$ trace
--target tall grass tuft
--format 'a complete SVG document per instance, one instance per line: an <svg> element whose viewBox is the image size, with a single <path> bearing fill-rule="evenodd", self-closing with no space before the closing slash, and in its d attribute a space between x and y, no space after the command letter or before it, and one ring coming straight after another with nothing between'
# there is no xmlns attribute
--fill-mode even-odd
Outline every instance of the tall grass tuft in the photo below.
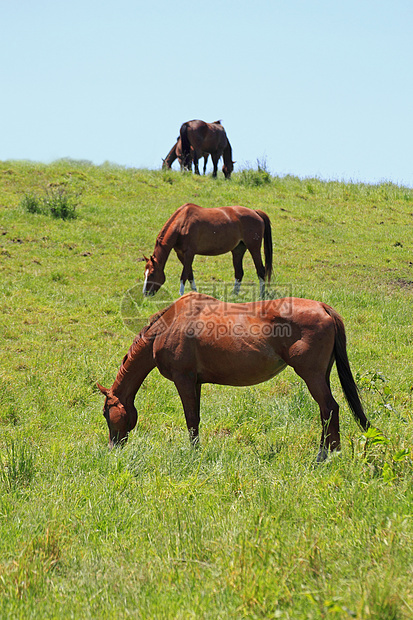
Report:
<svg viewBox="0 0 413 620"><path fill-rule="evenodd" d="M62 186L55 188L48 188L43 198L35 194L25 194L19 205L27 212L40 214L49 215L57 219L64 219L62 220L75 219L77 215L76 209L77 205L77 197Z"/></svg>
<svg viewBox="0 0 413 620"><path fill-rule="evenodd" d="M270 184L272 179L269 171L268 170L266 161L264 158L263 160L257 159L257 168L256 170L250 167L245 168L240 171L238 178L240 184L249 187L255 187Z"/></svg>
<svg viewBox="0 0 413 620"><path fill-rule="evenodd" d="M26 211L30 213L43 213L44 211L41 199L36 195L31 193L29 194L25 194L23 198L20 203L20 206Z"/></svg>
<svg viewBox="0 0 413 620"><path fill-rule="evenodd" d="M25 442L21 441L17 442L11 441L12 442L4 447L0 459L0 483L7 492L10 492L21 486L25 486L29 484L33 478L35 471L35 459L33 451Z"/></svg>
<svg viewBox="0 0 413 620"><path fill-rule="evenodd" d="M58 188L48 189L46 193L46 197L44 199L45 210L50 213L52 217L65 220L70 219L74 219L77 217L76 210L76 198L63 187L56 187Z"/></svg>

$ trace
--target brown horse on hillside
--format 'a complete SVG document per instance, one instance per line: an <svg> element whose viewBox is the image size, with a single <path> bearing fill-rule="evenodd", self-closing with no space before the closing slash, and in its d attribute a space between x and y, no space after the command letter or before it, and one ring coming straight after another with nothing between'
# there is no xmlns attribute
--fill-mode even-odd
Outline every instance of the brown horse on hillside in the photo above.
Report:
<svg viewBox="0 0 413 620"><path fill-rule="evenodd" d="M334 309L323 303L306 299L290 298L242 304L232 304L221 302L209 296L189 293L152 317L135 339L123 361L114 383L109 390L97 385L105 396L104 413L109 429L110 446L127 439L128 434L137 424L137 411L134 405L135 396L146 376L156 367L164 377L174 382L181 399L191 442L197 444L199 433L201 385L207 383L236 386L250 386L269 380L289 365L304 380L312 396L319 406L322 426L320 446L317 461L321 463L328 455L328 451L340 450L339 406L333 397L330 387L330 373L335 360L340 381L351 411L364 430L369 427L350 368L346 350L346 337L343 321Z"/></svg>
<svg viewBox="0 0 413 620"><path fill-rule="evenodd" d="M171 169L172 165L177 158L180 165L181 170L192 170L193 150L191 146L191 162L189 167L185 167L184 164L182 152L182 145L180 136L163 161L162 168L165 169ZM200 153L198 160L202 157L204 158L204 163L203 174L205 175L206 171L207 163L209 155L208 153Z"/></svg>
<svg viewBox="0 0 413 620"><path fill-rule="evenodd" d="M265 291L265 280L270 282L272 270L272 242L271 225L268 215L261 211L238 206L215 208L203 208L194 204L184 204L167 220L157 237L153 254L146 261L143 295L151 295L158 291L165 281L164 267L170 253L173 248L183 266L180 282L180 294L184 294L185 282L189 280L192 290L196 290L192 266L195 255L215 256L232 251L235 276L234 294L238 293L244 273L242 264L245 251L249 250L252 256L260 284L260 294L263 298ZM261 244L264 239L265 268L261 256Z"/></svg>
<svg viewBox="0 0 413 620"><path fill-rule="evenodd" d="M193 120L182 124L180 131L180 136L182 144L183 161L185 166L190 166L192 156L194 164L195 173L199 175L198 160L202 155L202 153L210 153L213 163L213 171L212 176L216 178L217 174L218 161L222 155L224 163L222 170L226 179L230 178L233 168L232 153L232 149L224 128L219 120L213 123L206 123L200 120Z"/></svg>

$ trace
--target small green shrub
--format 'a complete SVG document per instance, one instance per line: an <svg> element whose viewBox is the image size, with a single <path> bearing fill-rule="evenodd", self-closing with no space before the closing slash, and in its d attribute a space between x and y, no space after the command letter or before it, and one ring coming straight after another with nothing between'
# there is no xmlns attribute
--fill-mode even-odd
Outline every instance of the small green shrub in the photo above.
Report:
<svg viewBox="0 0 413 620"><path fill-rule="evenodd" d="M47 212L49 212L53 217L63 219L74 219L77 217L76 210L76 198L63 187L56 188L47 190L44 200L44 204Z"/></svg>
<svg viewBox="0 0 413 620"><path fill-rule="evenodd" d="M266 161L257 159L257 170L250 168L243 169L239 174L239 180L240 184L249 187L254 187L264 185L271 183L271 175L268 171Z"/></svg>
<svg viewBox="0 0 413 620"><path fill-rule="evenodd" d="M33 194L26 194L23 198L20 204L22 208L30 213L43 213L44 211L43 205L41 199L37 196Z"/></svg>
<svg viewBox="0 0 413 620"><path fill-rule="evenodd" d="M25 194L20 204L23 209L30 213L34 213L48 215L65 220L70 219L75 219L77 216L76 210L77 202L77 197L62 187L47 189L44 197L42 198L34 194Z"/></svg>

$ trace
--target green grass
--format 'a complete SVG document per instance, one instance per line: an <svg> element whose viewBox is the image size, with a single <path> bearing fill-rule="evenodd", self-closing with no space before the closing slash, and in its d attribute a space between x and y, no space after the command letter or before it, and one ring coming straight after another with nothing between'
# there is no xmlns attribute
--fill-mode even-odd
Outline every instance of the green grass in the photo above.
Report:
<svg viewBox="0 0 413 620"><path fill-rule="evenodd" d="M238 172L229 182L168 171L135 170L70 161L45 165L13 161L0 163L0 429L0 614L2 618L163 618L408 619L413 615L412 293L413 289L412 255L413 190L389 184L371 185L272 176L263 168ZM333 370L332 389L341 406L342 454L322 466L314 467L320 430L318 409L300 380L289 369L272 381L249 389L204 385L201 406L201 447L194 451L189 444L180 402L173 384L153 371L137 394L138 424L124 450L107 451L107 430L96 380L109 387L134 336L124 321L126 292L142 284L143 266L138 259L152 251L157 233L170 214L185 201L207 206L242 205L265 210L272 219L275 267L273 294L310 297L330 303L343 315L347 329L350 362L360 385L368 417L380 431L367 443L352 419ZM194 267L197 284L221 291L233 278L230 255L213 258L196 257ZM44 195L49 191L77 197L76 220L27 211L25 197ZM171 254L162 300L152 299L138 311L148 314L178 295L180 264ZM257 283L251 259L245 255L245 291Z"/></svg>

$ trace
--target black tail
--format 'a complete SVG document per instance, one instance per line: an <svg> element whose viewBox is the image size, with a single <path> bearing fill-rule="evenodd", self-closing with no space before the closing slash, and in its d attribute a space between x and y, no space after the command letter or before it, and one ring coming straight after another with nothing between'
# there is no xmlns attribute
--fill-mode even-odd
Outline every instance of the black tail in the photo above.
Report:
<svg viewBox="0 0 413 620"><path fill-rule="evenodd" d="M273 253L272 236L271 223L268 215L264 212L260 210L255 210L258 215L263 219L264 223L264 246L265 268L265 276L268 283L270 283L273 269Z"/></svg>
<svg viewBox="0 0 413 620"><path fill-rule="evenodd" d="M180 135L182 147L182 154L183 166L187 167L191 166L191 159L190 144L188 136L188 123L183 123L180 129Z"/></svg>
<svg viewBox="0 0 413 620"><path fill-rule="evenodd" d="M352 374L348 358L346 344L346 335L343 321L339 314L334 309L327 305L324 305L326 312L333 318L335 326L335 331L334 354L338 373L341 385L346 399L355 419L365 431L371 426L365 415L360 398L358 389Z"/></svg>

